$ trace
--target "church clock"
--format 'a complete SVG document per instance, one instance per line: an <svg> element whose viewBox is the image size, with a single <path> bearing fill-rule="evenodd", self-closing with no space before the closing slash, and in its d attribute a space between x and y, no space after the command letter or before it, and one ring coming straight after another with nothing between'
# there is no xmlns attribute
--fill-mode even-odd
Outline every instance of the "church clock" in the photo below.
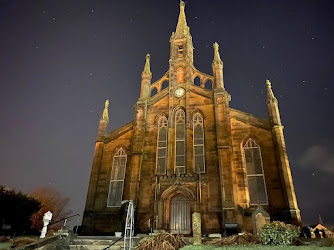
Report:
<svg viewBox="0 0 334 250"><path fill-rule="evenodd" d="M177 88L174 93L176 97L182 97L185 93L185 89L183 88Z"/></svg>

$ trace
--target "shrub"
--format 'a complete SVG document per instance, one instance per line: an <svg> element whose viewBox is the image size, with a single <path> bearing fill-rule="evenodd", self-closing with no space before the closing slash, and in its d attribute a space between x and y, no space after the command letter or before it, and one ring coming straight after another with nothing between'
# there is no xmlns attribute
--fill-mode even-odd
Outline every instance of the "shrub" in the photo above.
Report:
<svg viewBox="0 0 334 250"><path fill-rule="evenodd" d="M260 236L263 244L266 245L277 245L284 246L291 245L294 241L298 239L299 235L299 230L296 226L288 224L283 223L285 222L273 221L275 222L268 223L264 225L260 232Z"/></svg>

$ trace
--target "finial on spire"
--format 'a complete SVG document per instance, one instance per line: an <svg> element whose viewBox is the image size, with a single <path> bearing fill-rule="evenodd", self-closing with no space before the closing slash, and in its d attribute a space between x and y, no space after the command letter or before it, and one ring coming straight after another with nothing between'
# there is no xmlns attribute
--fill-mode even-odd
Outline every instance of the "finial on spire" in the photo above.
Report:
<svg viewBox="0 0 334 250"><path fill-rule="evenodd" d="M267 78L266 83L266 85L271 88L271 83Z"/></svg>
<svg viewBox="0 0 334 250"><path fill-rule="evenodd" d="M147 54L146 57L146 61L144 69L142 73L143 74L147 74L151 75L152 74L150 70L150 54Z"/></svg>
<svg viewBox="0 0 334 250"><path fill-rule="evenodd" d="M274 95L273 91L272 90L271 83L267 78L266 82L267 88L267 102L277 102L277 100Z"/></svg>
<svg viewBox="0 0 334 250"><path fill-rule="evenodd" d="M213 64L218 64L223 65L223 63L220 57L219 50L219 46L217 42L216 41L213 45L214 51L214 55Z"/></svg>
<svg viewBox="0 0 334 250"><path fill-rule="evenodd" d="M106 100L105 103L105 107L102 115L101 120L109 121L108 113L109 101L110 100Z"/></svg>

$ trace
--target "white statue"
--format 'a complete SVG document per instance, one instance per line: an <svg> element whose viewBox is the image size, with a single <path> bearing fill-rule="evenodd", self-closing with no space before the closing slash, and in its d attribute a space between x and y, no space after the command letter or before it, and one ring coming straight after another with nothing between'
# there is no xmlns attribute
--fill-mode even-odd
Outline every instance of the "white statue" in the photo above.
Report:
<svg viewBox="0 0 334 250"><path fill-rule="evenodd" d="M40 238L45 238L45 236L47 232L47 227L50 222L52 218L52 213L49 211L45 213L43 217L43 224L44 222L43 228L41 232Z"/></svg>

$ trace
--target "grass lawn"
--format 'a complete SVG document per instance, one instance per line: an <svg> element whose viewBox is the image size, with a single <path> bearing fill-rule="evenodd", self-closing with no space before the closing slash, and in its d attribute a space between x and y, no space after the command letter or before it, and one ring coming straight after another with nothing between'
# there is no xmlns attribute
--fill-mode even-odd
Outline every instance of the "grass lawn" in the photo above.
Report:
<svg viewBox="0 0 334 250"><path fill-rule="evenodd" d="M328 247L308 246L265 246L261 245L243 246L226 246L222 247L208 246L204 245L200 246L189 245L182 248L180 249L183 250L219 250L221 249L232 250L279 250L285 249L292 250L300 250L304 249L309 250L319 250L334 249L334 247Z"/></svg>
<svg viewBox="0 0 334 250"><path fill-rule="evenodd" d="M13 245L9 242L1 242L0 245L0 249L7 249L11 247Z"/></svg>

